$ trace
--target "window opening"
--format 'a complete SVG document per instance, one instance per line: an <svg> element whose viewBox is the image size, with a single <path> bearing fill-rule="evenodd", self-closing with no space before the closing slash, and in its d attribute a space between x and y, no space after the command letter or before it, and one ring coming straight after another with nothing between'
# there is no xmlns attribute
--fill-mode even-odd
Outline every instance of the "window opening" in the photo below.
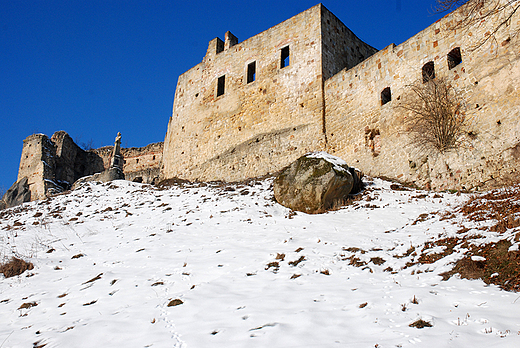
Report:
<svg viewBox="0 0 520 348"><path fill-rule="evenodd" d="M435 73L434 62L432 61L430 61L423 66L422 71L423 83L425 83L435 78Z"/></svg>
<svg viewBox="0 0 520 348"><path fill-rule="evenodd" d="M283 68L290 65L290 55L289 46L286 47L282 48L281 53L281 66L279 67Z"/></svg>
<svg viewBox="0 0 520 348"><path fill-rule="evenodd" d="M455 67L461 63L462 61L461 53L460 51L460 47L456 47L448 53L447 58L449 70Z"/></svg>
<svg viewBox="0 0 520 348"><path fill-rule="evenodd" d="M217 91L217 97L223 95L225 91L225 75L222 76L218 78Z"/></svg>
<svg viewBox="0 0 520 348"><path fill-rule="evenodd" d="M381 93L381 105L385 105L387 103L391 101L391 91L390 87L386 87Z"/></svg>
<svg viewBox="0 0 520 348"><path fill-rule="evenodd" d="M251 83L251 82L255 81L256 77L256 62L253 62L248 64L247 73L247 83Z"/></svg>

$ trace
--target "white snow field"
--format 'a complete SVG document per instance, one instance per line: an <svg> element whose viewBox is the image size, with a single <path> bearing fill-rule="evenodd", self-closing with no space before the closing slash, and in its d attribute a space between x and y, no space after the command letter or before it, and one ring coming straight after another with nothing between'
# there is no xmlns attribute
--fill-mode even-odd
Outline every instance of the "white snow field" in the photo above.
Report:
<svg viewBox="0 0 520 348"><path fill-rule="evenodd" d="M0 347L270 347L520 347L520 293L508 292L479 280L466 280L456 276L444 282L439 274L449 270L465 250L460 250L431 264L406 265L420 256L415 252L426 242L456 235L464 223L466 234L477 233L475 224L457 213L444 215L468 199L470 195L391 189L389 182L373 179L360 199L336 211L315 215L291 212L272 199L271 179L248 184L175 186L165 189L123 181L101 184L87 184L72 192L4 211L0 220L0 256L5 260L15 254L33 263L35 268L18 276L0 279ZM500 234L480 231L480 242L511 238L513 232ZM408 326L420 318L432 327L419 328Z"/></svg>

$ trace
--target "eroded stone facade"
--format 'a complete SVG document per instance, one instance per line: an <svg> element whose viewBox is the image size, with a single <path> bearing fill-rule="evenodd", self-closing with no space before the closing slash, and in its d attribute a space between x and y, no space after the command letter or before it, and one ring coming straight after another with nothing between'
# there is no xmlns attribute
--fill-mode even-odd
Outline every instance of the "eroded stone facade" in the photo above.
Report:
<svg viewBox="0 0 520 348"><path fill-rule="evenodd" d="M352 67L374 53L375 49L361 41L332 14L320 4L268 30L240 43L230 32L226 33L225 42L217 38L211 41L203 61L179 77L175 95L173 110L165 140L162 176L166 178L177 177L185 179L234 181L275 172L307 152L325 148L323 81L346 67Z"/></svg>
<svg viewBox="0 0 520 348"><path fill-rule="evenodd" d="M163 153L163 143L161 142L150 144L144 147L121 148L121 154L124 160L123 169L126 180L132 181L136 180L145 183L154 183L158 181ZM93 150L103 161L105 168L110 168L110 163L111 155L113 151L113 145Z"/></svg>
<svg viewBox="0 0 520 348"><path fill-rule="evenodd" d="M27 137L24 141L17 182L27 176L29 188L31 195L30 200L42 199L48 196L71 188L72 184L81 178L94 174L103 172L110 168L113 146L86 151L77 146L69 135L63 131L58 131L49 139L45 134L35 134ZM121 154L124 158L123 172L126 180L134 180L145 183L154 183L158 180L162 155L163 143L154 143L142 148L131 148L121 149Z"/></svg>
<svg viewBox="0 0 520 348"><path fill-rule="evenodd" d="M490 40L483 45L477 45L495 28L497 18L492 17L476 26L457 31L449 30L460 17L460 11L455 11L400 45L390 45L352 69L345 70L325 81L325 96L328 151L373 176L385 176L436 190L450 189L477 190L499 187L520 181L519 169L520 127L520 42L512 38L512 34L520 28L519 15L514 16L507 28L498 32L495 40ZM441 78L454 88L463 104L465 111L464 116L468 122L468 133L462 140L459 148L444 154L426 152L416 148L408 135L406 118L410 116L400 105L410 99L410 85L421 84L423 79L422 68L432 61L436 78ZM391 100L385 99L383 91L388 88L391 94Z"/></svg>
<svg viewBox="0 0 520 348"><path fill-rule="evenodd" d="M477 48L475 44L491 32L498 19L492 16L465 31L448 29L460 15L460 9L438 21L399 46L392 44L379 52L361 41L321 4L241 43L229 32L224 43L216 38L210 42L207 53L202 62L179 77L173 108L165 141L162 178L180 177L186 179L233 181L277 171L308 151L324 150L341 157L368 174L387 177L433 189L461 189L474 190L505 185L520 180L517 171L520 158L519 88L518 41L511 36L520 26L518 13L513 17L507 26L498 32L496 38ZM398 106L409 96L409 85L421 82L423 70L429 68L453 86L465 104L472 129L458 150L442 154L423 153L413 146L405 128L408 113ZM287 54L290 60L286 67L281 61ZM249 75L254 65L254 77Z"/></svg>
<svg viewBox="0 0 520 348"><path fill-rule="evenodd" d="M66 132L62 131L58 131L49 139L45 134L35 134L27 137L24 141L17 182L27 176L32 200L43 199L49 194L57 193L70 188L73 183L81 177L93 174L104 170L102 160L94 153L85 151L78 147Z"/></svg>

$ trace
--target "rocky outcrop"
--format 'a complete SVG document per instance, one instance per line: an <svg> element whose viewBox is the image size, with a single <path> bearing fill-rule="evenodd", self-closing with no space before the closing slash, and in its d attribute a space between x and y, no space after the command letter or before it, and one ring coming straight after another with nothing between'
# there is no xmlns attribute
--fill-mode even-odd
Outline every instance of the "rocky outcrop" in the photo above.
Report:
<svg viewBox="0 0 520 348"><path fill-rule="evenodd" d="M124 180L125 176L123 172L120 168L114 167L99 173L81 178L73 184L72 189L75 189L85 182L107 182L115 180Z"/></svg>
<svg viewBox="0 0 520 348"><path fill-rule="evenodd" d="M5 194L0 202L0 210L16 206L31 200L31 194L28 183L28 178L24 177L13 184L8 190Z"/></svg>
<svg viewBox="0 0 520 348"><path fill-rule="evenodd" d="M336 204L340 204L346 199L349 194L359 192L362 188L361 174L349 166L341 159L322 152L304 155L283 170L277 177L274 182L274 194L277 202L291 209L301 211L307 213L321 213L332 207Z"/></svg>

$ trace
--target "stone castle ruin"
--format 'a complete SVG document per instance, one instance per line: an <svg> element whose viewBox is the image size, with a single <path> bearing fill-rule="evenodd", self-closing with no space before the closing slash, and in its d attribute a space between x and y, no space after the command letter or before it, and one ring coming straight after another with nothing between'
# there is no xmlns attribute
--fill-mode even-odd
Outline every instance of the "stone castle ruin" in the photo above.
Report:
<svg viewBox="0 0 520 348"><path fill-rule="evenodd" d="M179 77L165 141L139 149L122 149L125 179L148 181L173 178L207 181L236 181L277 172L309 151L325 151L341 158L368 175L381 176L431 189L481 190L519 182L520 146L520 43L514 36L520 28L520 18L518 13L484 45L477 44L492 32L501 14L492 16L463 30L451 30L463 15L461 7L400 45L392 44L380 51L363 42L321 3L243 42L228 31L223 42L220 38L211 39L203 61ZM458 149L444 153L425 153L411 143L406 121L410 114L400 106L410 95L410 86L440 77L455 90L464 104L464 117L470 120L471 129ZM71 144L70 138L59 131L50 139L43 135L32 135L25 140L18 179L29 178L32 199L41 198L63 183L71 184L80 177L107 169L110 165L111 147L86 152Z"/></svg>
<svg viewBox="0 0 520 348"><path fill-rule="evenodd" d="M157 183L162 157L163 143L154 143L142 148L127 148L119 149L119 157L120 163L113 163L114 146L110 146L86 151L79 147L65 131L58 131L49 138L43 134L36 134L29 136L24 140L17 181L9 190L5 196L11 195L9 199L4 198L4 204L8 207L28 201L43 199L50 195L62 192L71 188L73 184L82 178L109 171L114 166L118 167L122 172L118 179L123 177L128 180L149 183ZM114 177L107 175L98 180L104 181Z"/></svg>

